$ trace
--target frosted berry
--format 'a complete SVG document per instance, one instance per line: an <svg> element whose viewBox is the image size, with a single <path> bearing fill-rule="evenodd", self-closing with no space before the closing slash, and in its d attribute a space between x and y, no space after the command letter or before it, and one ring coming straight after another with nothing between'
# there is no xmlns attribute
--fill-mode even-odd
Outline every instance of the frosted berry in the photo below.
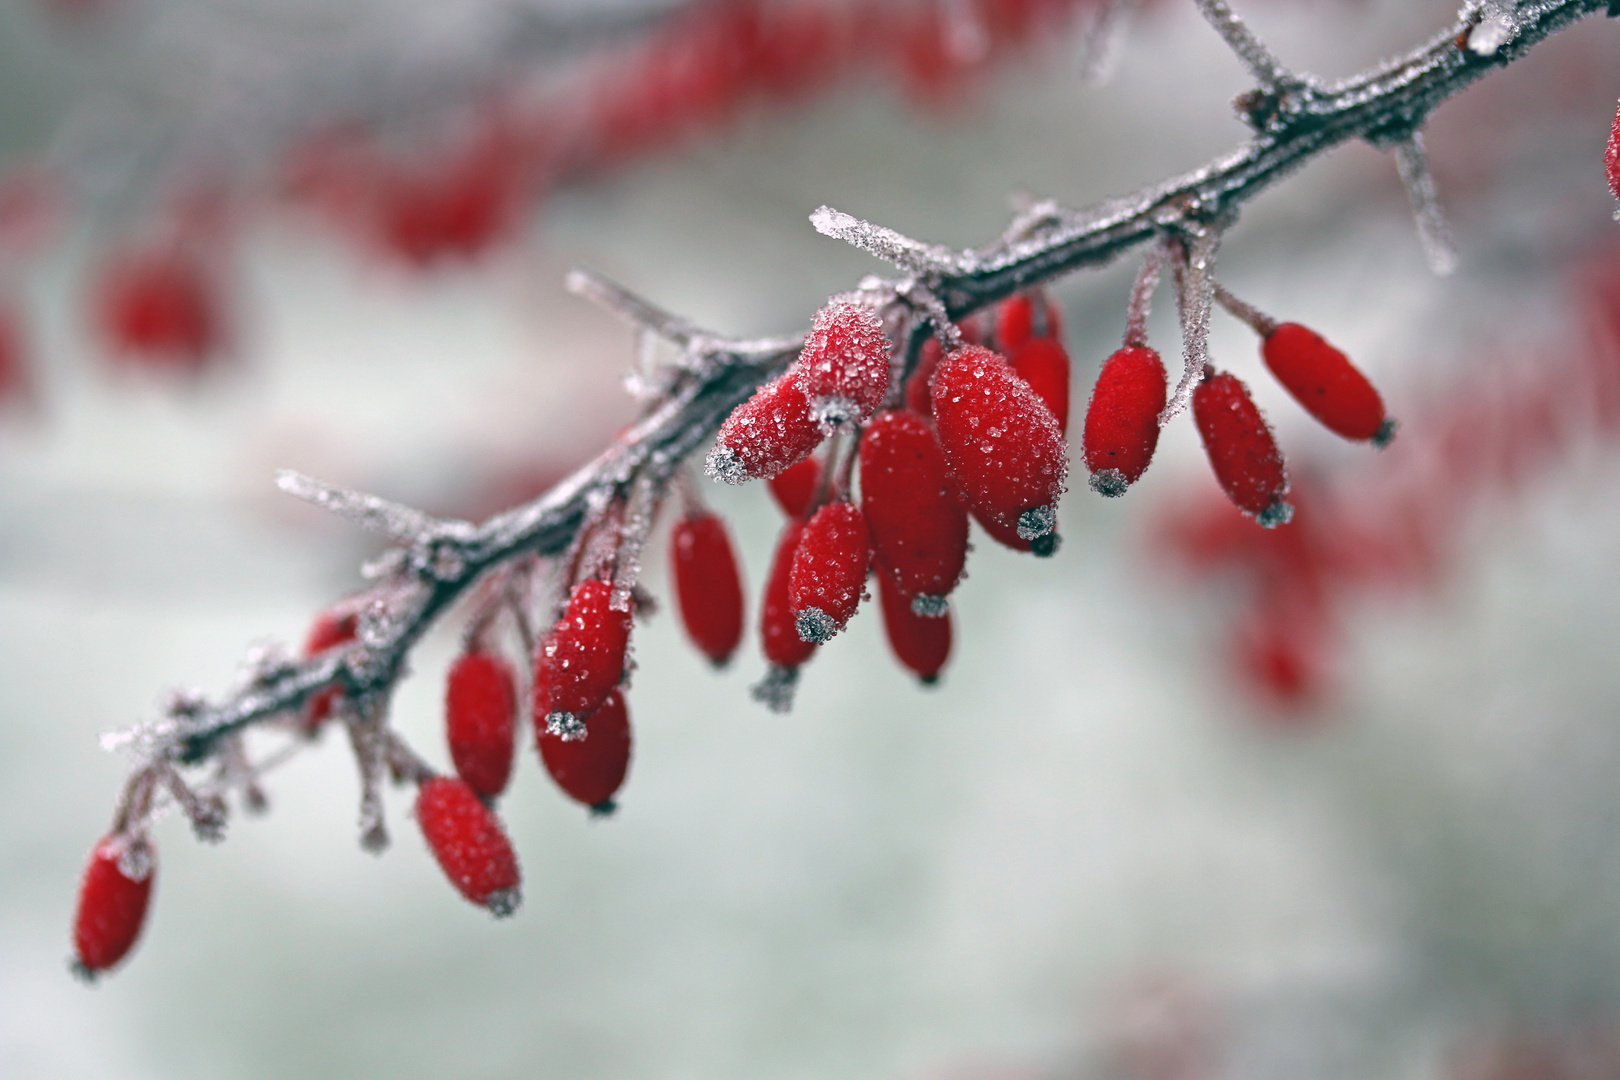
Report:
<svg viewBox="0 0 1620 1080"><path fill-rule="evenodd" d="M1159 437L1158 417L1167 402L1167 373L1157 351L1144 347L1124 347L1109 357L1099 374L1086 415L1083 439L1085 462L1091 474L1090 488L1105 496L1119 496L1142 475L1150 463Z"/></svg>
<svg viewBox="0 0 1620 1080"><path fill-rule="evenodd" d="M935 683L950 654L952 642L952 620L947 608L934 617L917 614L911 600L903 595L880 566L877 575L885 633L892 651L901 664L916 675L927 686Z"/></svg>
<svg viewBox="0 0 1620 1080"><path fill-rule="evenodd" d="M725 666L741 641L743 626L743 601L742 584L730 539L722 519L711 513L688 514L675 524L671 539L672 576L682 623L690 639L717 666Z"/></svg>
<svg viewBox="0 0 1620 1080"><path fill-rule="evenodd" d="M1233 503L1263 526L1271 527L1288 522L1294 509L1284 500L1289 488L1283 459L1267 423L1242 382L1230 373L1221 373L1206 367L1203 380L1193 392L1192 402L1194 418L1218 482Z"/></svg>
<svg viewBox="0 0 1620 1080"><path fill-rule="evenodd" d="M1605 156L1606 173L1609 186L1616 199L1620 199L1620 110L1617 111L1606 149Z"/></svg>
<svg viewBox="0 0 1620 1080"><path fill-rule="evenodd" d="M1057 503L1063 491L1068 466L1066 445L1052 411L1000 356L983 347L969 346L951 354L937 367L931 388L937 434L952 480L961 496L979 518L1027 541L1038 541L1055 532Z"/></svg>
<svg viewBox="0 0 1620 1080"><path fill-rule="evenodd" d="M943 356L943 350L937 338L930 336L922 345L917 363L905 386L905 399L908 407L922 416L932 416L931 382L934 372Z"/></svg>
<svg viewBox="0 0 1620 1080"><path fill-rule="evenodd" d="M457 775L483 799L498 796L508 784L514 753L516 718L516 692L514 674L505 659L493 653L475 651L462 654L450 668L446 690L447 741Z"/></svg>
<svg viewBox="0 0 1620 1080"><path fill-rule="evenodd" d="M103 838L95 847L81 883L74 925L74 969L88 979L116 965L130 952L141 933L155 877L155 856L149 842L143 839L120 841L111 836Z"/></svg>
<svg viewBox="0 0 1620 1080"><path fill-rule="evenodd" d="M814 496L821 477L822 466L818 458L811 456L777 474L768 481L768 485L775 500L787 516L796 518L804 515Z"/></svg>
<svg viewBox="0 0 1620 1080"><path fill-rule="evenodd" d="M871 535L872 550L881 575L924 614L943 614L945 597L955 587L965 564L968 529L967 515L950 484L943 455L927 421L910 410L891 410L879 413L865 429L860 447L861 510Z"/></svg>
<svg viewBox="0 0 1620 1080"><path fill-rule="evenodd" d="M734 410L720 429L715 447L706 458L706 470L710 476L727 483L740 484L750 479L773 477L810 455L825 438L822 428L812 416L809 403L790 372L759 390L748 400Z"/></svg>
<svg viewBox="0 0 1620 1080"><path fill-rule="evenodd" d="M796 519L786 523L778 541L761 606L762 653L773 668L792 670L805 663L815 651L816 643L801 639L797 631L790 601L790 580L797 552L807 523Z"/></svg>
<svg viewBox="0 0 1620 1080"><path fill-rule="evenodd" d="M1379 393L1344 354L1313 331L1297 323L1283 323L1275 327L1262 341L1262 358L1271 372L1308 413L1334 432L1348 439L1369 440L1382 447L1393 436L1394 424L1387 416Z"/></svg>
<svg viewBox="0 0 1620 1080"><path fill-rule="evenodd" d="M574 587L567 609L539 651L534 682L547 686L549 697L546 720L549 727L564 732L578 729L622 679L631 625L631 613L611 608L612 583L594 578Z"/></svg>
<svg viewBox="0 0 1620 1080"><path fill-rule="evenodd" d="M319 615L311 628L304 644L304 657L311 658L356 639L359 618L353 613L341 615L326 612ZM329 717L342 691L340 687L328 686L312 694L306 701L302 721L303 728L312 733Z"/></svg>
<svg viewBox="0 0 1620 1080"><path fill-rule="evenodd" d="M1057 422L1060 432L1066 434L1070 401L1070 358L1063 346L1054 338L1035 337L1030 339L1009 354L1008 361L1014 370L1047 405Z"/></svg>
<svg viewBox="0 0 1620 1080"><path fill-rule="evenodd" d="M623 693L614 689L586 722L586 735L580 739L565 739L541 725L537 733L539 753L545 766L555 782L569 797L590 807L598 813L609 813L614 809L613 798L626 777L632 750L632 735Z"/></svg>
<svg viewBox="0 0 1620 1080"><path fill-rule="evenodd" d="M823 505L810 519L798 544L789 578L789 600L797 633L803 641L823 643L841 631L855 612L862 596L871 558L870 534L860 510L844 500Z"/></svg>
<svg viewBox="0 0 1620 1080"><path fill-rule="evenodd" d="M792 371L800 390L805 394L812 417L828 432L842 423L863 421L880 407L890 385L890 345L877 316L869 310L851 303L830 304L819 311Z"/></svg>
<svg viewBox="0 0 1620 1080"><path fill-rule="evenodd" d="M196 370L223 346L224 326L220 302L199 259L182 246L172 245L160 248L126 251L116 256L102 269L96 285L96 306L103 333L119 357L152 366Z"/></svg>
<svg viewBox="0 0 1620 1080"><path fill-rule="evenodd" d="M437 776L421 782L414 811L429 848L450 881L466 899L502 918L515 912L521 901L520 874L516 856L496 814L460 779Z"/></svg>

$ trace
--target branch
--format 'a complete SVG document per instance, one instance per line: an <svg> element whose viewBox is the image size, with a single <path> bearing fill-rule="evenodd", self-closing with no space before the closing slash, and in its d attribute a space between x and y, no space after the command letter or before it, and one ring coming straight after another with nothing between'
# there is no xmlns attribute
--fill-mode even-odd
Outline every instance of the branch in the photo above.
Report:
<svg viewBox="0 0 1620 1080"><path fill-rule="evenodd" d="M598 276L579 272L569 280L573 288L677 346L682 354L644 418L603 453L539 498L478 524L439 521L406 507L284 473L283 488L391 536L399 545L378 571L388 579L361 600L367 617L356 643L297 662L280 656L256 666L244 683L218 703L188 697L184 706L117 736L151 761L193 764L230 752L233 736L260 722L296 713L310 696L335 682L361 715L383 701L403 673L409 651L439 616L489 573L526 557L563 555L575 545L586 525L610 505L664 493L682 462L709 441L732 410L793 361L803 337L741 341L701 331ZM886 328L908 347L908 367L933 323L962 318L1019 290L1113 259L1139 244L1167 241L1208 255L1242 204L1328 149L1353 139L1407 149L1402 164L1410 171L1412 138L1436 105L1580 18L1609 6L1609 0L1531 0L1516 7L1472 7L1453 25L1413 52L1338 84L1276 79L1238 99L1239 111L1257 132L1249 142L1192 172L1077 211L1042 202L1018 217L1003 236L981 248L956 253L822 207L813 217L816 227L899 264L904 278L863 280L860 291L876 298ZM1230 14L1223 3L1203 2L1204 11Z"/></svg>

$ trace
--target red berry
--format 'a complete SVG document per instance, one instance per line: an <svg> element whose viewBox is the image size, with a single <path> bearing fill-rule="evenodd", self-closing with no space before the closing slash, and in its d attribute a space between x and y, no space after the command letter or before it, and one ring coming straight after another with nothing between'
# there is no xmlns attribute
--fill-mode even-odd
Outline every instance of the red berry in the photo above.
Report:
<svg viewBox="0 0 1620 1080"><path fill-rule="evenodd" d="M825 438L823 430L811 414L809 402L797 385L792 371L760 389L747 401L735 409L721 427L715 447L708 456L705 467L709 475L727 483L738 484L754 478L770 478L809 456Z"/></svg>
<svg viewBox="0 0 1620 1080"><path fill-rule="evenodd" d="M802 640L797 631L790 601L790 580L797 552L807 523L794 518L785 525L777 544L761 607L762 651L767 661L775 668L794 669L806 662L814 652L817 643Z"/></svg>
<svg viewBox="0 0 1620 1080"><path fill-rule="evenodd" d="M1049 408L1057 422L1060 432L1066 434L1070 399L1070 359L1065 349L1055 338L1034 337L1010 353L1009 362L1013 369L1035 392Z"/></svg>
<svg viewBox="0 0 1620 1080"><path fill-rule="evenodd" d="M1005 299L996 307L996 345L1003 354L1009 355L1032 337L1033 311L1032 297L1027 293L1019 293Z"/></svg>
<svg viewBox="0 0 1620 1080"><path fill-rule="evenodd" d="M1057 310L1039 289L1009 296L997 306L995 318L995 342L998 352L1010 356L1030 340L1039 339L1057 340L1062 335Z"/></svg>
<svg viewBox="0 0 1620 1080"><path fill-rule="evenodd" d="M566 732L585 722L622 679L631 625L631 613L611 608L612 583L594 578L574 587L567 609L540 650L535 678L537 687L544 682L549 698L546 720L550 726Z"/></svg>
<svg viewBox="0 0 1620 1080"><path fill-rule="evenodd" d="M702 513L683 517L674 527L671 546L672 571L681 619L688 636L717 667L726 665L740 642L743 629L743 587L725 524L714 514Z"/></svg>
<svg viewBox="0 0 1620 1080"><path fill-rule="evenodd" d="M861 509L871 536L874 558L883 577L911 602L921 602L921 607L936 615L944 610L943 598L955 587L965 564L968 528L967 515L950 484L944 458L927 420L905 409L880 412L865 429L860 446Z"/></svg>
<svg viewBox="0 0 1620 1080"><path fill-rule="evenodd" d="M952 642L952 621L948 609L937 616L930 617L917 614L910 599L903 595L880 565L877 574L885 632L893 653L903 666L912 671L926 686L935 683L949 656Z"/></svg>
<svg viewBox="0 0 1620 1080"><path fill-rule="evenodd" d="M447 735L451 756L458 775L483 799L498 796L507 785L513 760L516 717L516 692L514 674L505 659L492 653L475 651L462 654L449 669L446 692Z"/></svg>
<svg viewBox="0 0 1620 1080"><path fill-rule="evenodd" d="M1349 439L1370 440L1382 446L1393 436L1393 422L1388 419L1379 393L1346 356L1313 331L1297 323L1281 323L1266 336L1262 344L1262 355L1267 367L1304 409L1330 430Z"/></svg>
<svg viewBox="0 0 1620 1080"><path fill-rule="evenodd" d="M435 777L421 783L414 812L430 849L449 880L467 900L503 917L514 913L521 901L520 874L516 856L496 814L484 804L469 785L456 778Z"/></svg>
<svg viewBox="0 0 1620 1080"><path fill-rule="evenodd" d="M1608 184L1616 199L1620 199L1620 110L1617 111L1605 154L1605 165Z"/></svg>
<svg viewBox="0 0 1620 1080"><path fill-rule="evenodd" d="M890 346L879 318L871 311L853 304L831 304L817 312L811 331L792 370L798 386L808 401L811 414L828 432L842 423L863 421L880 407L891 383Z"/></svg>
<svg viewBox="0 0 1620 1080"><path fill-rule="evenodd" d="M769 488L781 509L790 517L802 517L809 506L821 478L821 463L816 457L808 457L777 474L768 481Z"/></svg>
<svg viewBox="0 0 1620 1080"><path fill-rule="evenodd" d="M1206 368L1204 378L1192 394L1193 415L1217 479L1232 503L1268 528L1289 521L1293 508L1284 500L1289 488L1283 459L1266 421L1250 397L1247 388L1236 376Z"/></svg>
<svg viewBox="0 0 1620 1080"><path fill-rule="evenodd" d="M1152 458L1160 433L1158 418L1167 401L1167 373L1157 351L1144 347L1126 347L1118 350L1103 364L1087 411L1083 437L1084 452L1092 489L1106 496L1119 496L1144 473Z"/></svg>
<svg viewBox="0 0 1620 1080"><path fill-rule="evenodd" d="M358 626L358 617L354 612L339 616L329 612L322 612L310 629L304 645L304 657L311 658L356 639ZM336 701L342 695L339 686L329 686L314 693L307 699L301 724L307 732L313 732L330 716Z"/></svg>
<svg viewBox="0 0 1620 1080"><path fill-rule="evenodd" d="M224 329L219 300L200 261L185 248L173 245L149 250L131 250L118 255L102 269L97 285L97 307L102 330L121 357L155 366L196 370L223 346Z"/></svg>
<svg viewBox="0 0 1620 1080"><path fill-rule="evenodd" d="M80 887L74 926L75 970L88 978L114 966L129 953L141 933L155 877L155 853L146 839L120 840L108 835L94 849Z"/></svg>
<svg viewBox="0 0 1620 1080"><path fill-rule="evenodd" d="M553 733L543 724L537 726L538 748L544 764L556 783L568 796L600 813L614 810L613 797L624 781L631 757L632 737L625 701L621 692L614 689L586 722L584 738L568 739Z"/></svg>
<svg viewBox="0 0 1620 1080"><path fill-rule="evenodd" d="M943 350L937 338L930 336L922 345L917 364L905 387L906 405L922 416L932 416L931 381L938 364L943 356Z"/></svg>
<svg viewBox="0 0 1620 1080"><path fill-rule="evenodd" d="M948 355L935 372L932 395L937 434L953 483L975 515L1032 542L1038 553L1056 527L1056 509L1067 473L1067 449L1054 415L1037 394L997 355L984 347L970 346Z"/></svg>
<svg viewBox="0 0 1620 1080"><path fill-rule="evenodd" d="M798 545L789 578L789 600L797 633L803 641L823 643L841 631L855 612L863 593L871 557L870 535L861 512L847 501L837 501L821 507L807 524Z"/></svg>

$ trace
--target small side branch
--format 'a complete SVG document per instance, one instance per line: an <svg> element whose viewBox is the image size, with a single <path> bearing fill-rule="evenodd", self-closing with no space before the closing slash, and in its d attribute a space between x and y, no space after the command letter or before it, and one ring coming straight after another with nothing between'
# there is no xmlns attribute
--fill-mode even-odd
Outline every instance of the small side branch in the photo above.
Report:
<svg viewBox="0 0 1620 1080"><path fill-rule="evenodd" d="M1300 83L1300 79L1289 71L1231 8L1225 0L1196 0L1200 13L1221 36L1258 82L1266 89L1276 89Z"/></svg>
<svg viewBox="0 0 1620 1080"><path fill-rule="evenodd" d="M1455 270L1457 259L1454 241L1439 203L1437 190L1419 132L1414 131L1409 137L1394 144L1392 150L1398 171L1411 203L1420 242L1431 270L1438 276L1447 276Z"/></svg>

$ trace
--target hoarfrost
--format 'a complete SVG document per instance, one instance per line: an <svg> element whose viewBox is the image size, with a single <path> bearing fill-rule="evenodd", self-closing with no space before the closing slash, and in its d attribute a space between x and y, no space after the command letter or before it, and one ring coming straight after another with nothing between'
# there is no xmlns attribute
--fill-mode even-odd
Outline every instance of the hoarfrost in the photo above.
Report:
<svg viewBox="0 0 1620 1080"><path fill-rule="evenodd" d="M1110 468L1101 470L1092 474L1089 481L1089 486L1094 492L1107 497L1119 497L1125 494L1129 485L1124 474L1121 470Z"/></svg>

